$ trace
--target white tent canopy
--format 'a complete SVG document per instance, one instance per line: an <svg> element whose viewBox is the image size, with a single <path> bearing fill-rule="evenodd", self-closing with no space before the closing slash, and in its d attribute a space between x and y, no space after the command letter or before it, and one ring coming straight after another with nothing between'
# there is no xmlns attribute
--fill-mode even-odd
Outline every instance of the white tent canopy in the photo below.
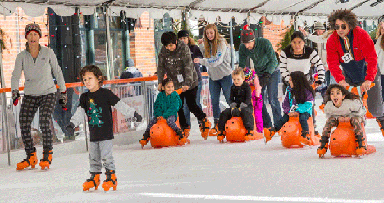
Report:
<svg viewBox="0 0 384 203"><path fill-rule="evenodd" d="M202 15L210 21L214 21L219 15L223 22L228 22L231 17L240 18L244 19L249 11L251 19L259 19L259 16L264 15L278 16L274 18L277 21L285 16L295 14L307 16L327 16L334 10L343 8L346 9L352 9L357 16L365 18L378 18L384 14L384 4L379 0L350 0L344 3L339 2L348 0L229 0L225 1L221 0L179 0L175 1L165 0L72 0L28 0L24 1L16 0L3 0L0 4L0 14L9 15L15 11L16 7L22 7L28 16L42 16L46 7L50 7L59 15L65 16L72 15L75 11L77 6L83 14L93 14L97 6L108 5L111 10L111 15L119 15L121 10L125 10L128 17L136 18L141 15L144 11L148 11L152 18L161 18L164 13L168 12L172 18L180 18L182 9L189 9L193 18L197 18Z"/></svg>

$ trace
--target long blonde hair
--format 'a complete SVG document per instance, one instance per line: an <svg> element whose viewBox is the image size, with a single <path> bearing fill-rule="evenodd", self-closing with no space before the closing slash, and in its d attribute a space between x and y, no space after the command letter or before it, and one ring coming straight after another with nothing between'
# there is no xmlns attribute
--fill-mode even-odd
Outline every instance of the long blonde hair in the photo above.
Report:
<svg viewBox="0 0 384 203"><path fill-rule="evenodd" d="M206 58L210 58L212 52L212 56L215 56L217 52L220 41L223 38L218 32L217 26L214 24L207 24L204 30L204 50L205 48L204 57ZM213 29L215 33L214 39L212 41L208 40L206 33L206 31L209 29Z"/></svg>
<svg viewBox="0 0 384 203"><path fill-rule="evenodd" d="M376 39L377 39L381 36L381 39L379 43L380 43L380 47L384 50L384 38L382 34L381 34L381 30L383 27L384 23L380 22L378 25L376 35Z"/></svg>

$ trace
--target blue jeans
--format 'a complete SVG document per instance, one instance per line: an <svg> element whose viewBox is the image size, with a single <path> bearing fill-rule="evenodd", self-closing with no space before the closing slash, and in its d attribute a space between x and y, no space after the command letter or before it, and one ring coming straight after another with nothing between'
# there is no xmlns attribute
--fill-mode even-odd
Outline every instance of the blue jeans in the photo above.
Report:
<svg viewBox="0 0 384 203"><path fill-rule="evenodd" d="M273 116L273 120L275 124L281 119L281 108L280 103L278 99L278 91L280 75L280 70L278 69L273 72L269 81L267 85L263 87L262 86L263 101L267 101L266 97L268 96L268 100L271 107ZM264 102L262 111L264 127L272 127L271 119L266 107L266 105Z"/></svg>
<svg viewBox="0 0 384 203"><path fill-rule="evenodd" d="M186 119L186 124L187 122L188 126L191 126L190 117L190 112L188 107L186 103L186 101L184 101L183 110L184 110L184 114ZM202 106L200 102L200 98L202 89L202 81L199 81L198 83L198 87L196 97L196 102L199 107L202 108Z"/></svg>
<svg viewBox="0 0 384 203"><path fill-rule="evenodd" d="M210 77L209 80L209 89L211 97L211 99L213 114L214 119L217 120L219 119L221 111L220 110L219 104L220 100L220 94L222 89L222 91L227 103L230 104L230 94L232 83L232 76L228 75L219 80L213 81Z"/></svg>

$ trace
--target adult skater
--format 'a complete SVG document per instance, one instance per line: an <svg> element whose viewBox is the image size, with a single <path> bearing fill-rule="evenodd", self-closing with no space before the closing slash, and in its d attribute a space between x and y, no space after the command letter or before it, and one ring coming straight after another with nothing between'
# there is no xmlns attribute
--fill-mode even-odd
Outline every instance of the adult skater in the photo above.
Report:
<svg viewBox="0 0 384 203"><path fill-rule="evenodd" d="M384 137L384 124L383 105L381 81L381 75L377 73L377 56L373 42L368 33L357 25L358 23L356 15L350 10L336 10L329 16L328 21L330 25L335 31L330 37L327 42L327 60L329 68L337 83L343 86L361 86L363 91L367 91L368 97L367 105L370 113L376 118ZM372 82L376 83L374 87L370 87ZM341 65L343 72L339 67Z"/></svg>
<svg viewBox="0 0 384 203"><path fill-rule="evenodd" d="M25 37L27 40L26 49L18 54L16 60L14 69L12 73L11 84L13 102L16 106L20 98L19 89L19 81L22 71L24 72L25 80L24 98L21 107L19 119L22 139L25 147L27 158L17 164L17 170L22 170L30 166L34 168L37 163L36 149L33 144L33 140L31 136L31 123L37 110L39 109L39 126L42 132L43 144L43 156L39 164L42 169L48 168L52 161L53 138L52 131L52 115L56 101L56 95L57 89L52 74L55 78L59 86L60 96L59 103L65 106L67 101L65 81L60 67L58 64L56 56L52 50L39 44L39 41L42 36L41 30L38 24L26 24L25 31Z"/></svg>

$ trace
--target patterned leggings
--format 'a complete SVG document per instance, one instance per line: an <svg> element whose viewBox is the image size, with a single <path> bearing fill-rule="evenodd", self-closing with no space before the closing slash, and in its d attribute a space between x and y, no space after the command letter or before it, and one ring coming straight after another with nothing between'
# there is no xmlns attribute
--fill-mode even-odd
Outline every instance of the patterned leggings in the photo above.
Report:
<svg viewBox="0 0 384 203"><path fill-rule="evenodd" d="M350 120L350 122L353 128L355 135L356 138L362 138L363 136L363 131L362 126L363 118L359 117L351 117ZM339 123L338 119L334 117L329 117L331 118L328 118L324 127L323 130L322 136L325 136L330 137L330 135L332 127L337 127Z"/></svg>
<svg viewBox="0 0 384 203"><path fill-rule="evenodd" d="M52 94L38 96L24 95L23 102L21 106L20 115L19 119L21 132L23 142L25 146L25 150L28 154L34 152L33 140L31 136L31 124L35 114L39 108L39 127L42 132L43 144L43 150L46 151L52 150L52 145L53 141L52 136L52 115L56 101L56 93L50 93Z"/></svg>

